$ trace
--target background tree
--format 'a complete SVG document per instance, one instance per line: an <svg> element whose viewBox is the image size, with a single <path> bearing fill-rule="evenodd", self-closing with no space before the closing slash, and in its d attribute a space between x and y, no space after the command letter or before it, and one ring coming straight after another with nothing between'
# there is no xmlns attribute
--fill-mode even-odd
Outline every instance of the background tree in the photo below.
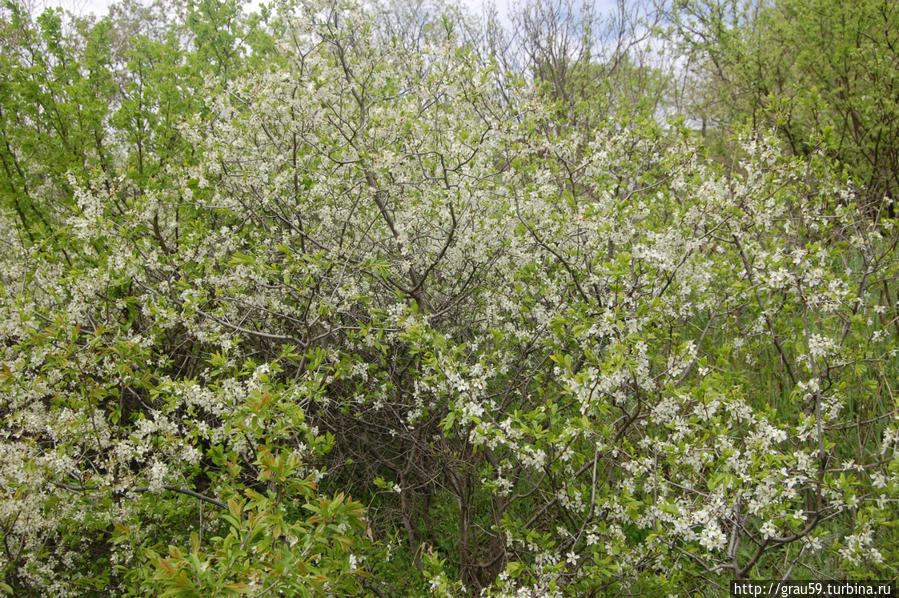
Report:
<svg viewBox="0 0 899 598"><path fill-rule="evenodd" d="M897 192L899 135L896 120L899 12L892 2L874 0L850 4L810 0L781 0L771 3L675 2L674 25L700 80L693 116L714 127L745 119L756 128L773 127L795 155L808 156L819 148L840 163L863 193L862 209L873 217L883 208L893 211L890 199Z"/></svg>

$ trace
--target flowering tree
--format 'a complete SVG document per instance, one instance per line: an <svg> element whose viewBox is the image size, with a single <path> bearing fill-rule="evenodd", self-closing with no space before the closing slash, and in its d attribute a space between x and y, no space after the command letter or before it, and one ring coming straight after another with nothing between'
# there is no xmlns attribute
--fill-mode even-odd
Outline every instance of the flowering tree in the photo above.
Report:
<svg viewBox="0 0 899 598"><path fill-rule="evenodd" d="M28 53L9 43L3 102L6 170L0 279L3 416L0 504L4 591L16 595L78 595L104 591L132 595L306 594L581 595L682 592L750 577L894 575L897 479L895 221L855 210L855 196L823 156L789 157L770 139L745 133L732 171L714 165L691 130L645 118L583 114L590 129L553 126L562 110L546 90L496 69L462 15L447 7L401 13L409 26L400 31L382 8L321 2L288 3L246 18L230 4L201 3L154 46L172 77L143 76L147 50L97 71L134 84L119 87L117 115L98 114L94 131L111 145L85 154L28 196L43 168L33 137L65 138L42 124L48 110L25 111L23 90L36 89ZM76 110L90 43L58 51L71 67L46 105ZM52 46L52 15L34 26L15 5L3 17ZM81 23L86 40L115 30L116 22ZM230 34L213 36L215 18L230 23Z"/></svg>

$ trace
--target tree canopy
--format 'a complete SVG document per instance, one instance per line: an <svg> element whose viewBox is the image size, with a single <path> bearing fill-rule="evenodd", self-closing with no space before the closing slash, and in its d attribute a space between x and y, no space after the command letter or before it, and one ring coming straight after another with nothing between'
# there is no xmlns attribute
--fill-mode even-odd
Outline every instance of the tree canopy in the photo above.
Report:
<svg viewBox="0 0 899 598"><path fill-rule="evenodd" d="M559 25L549 3L517 21L530 35L511 39L452 5L291 0L249 11L235 0L117 4L104 19L80 18L7 0L0 11L0 522L0 592L16 596L406 596L582 596L727 594L732 579L896 578L899 484L897 230L888 193L895 192L894 67L895 8L873 0L857 11L828 16L821 0L783 0L730 18L723 5L687 3L610 22L621 36L595 38L588 20ZM646 59L666 23L677 72ZM585 45L582 57L558 47L560 31ZM717 75L702 86L683 86L698 69ZM711 113L705 133L692 125Z"/></svg>

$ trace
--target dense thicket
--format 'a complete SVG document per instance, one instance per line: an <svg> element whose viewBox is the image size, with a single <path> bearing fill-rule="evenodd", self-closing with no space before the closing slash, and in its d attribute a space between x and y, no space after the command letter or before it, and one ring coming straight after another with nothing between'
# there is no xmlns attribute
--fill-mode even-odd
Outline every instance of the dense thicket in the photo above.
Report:
<svg viewBox="0 0 899 598"><path fill-rule="evenodd" d="M445 5L285 2L250 15L235 1L203 0L189 3L121 4L102 20L75 19L50 10L37 17L13 1L0 8L0 418L0 591L16 596L427 595L551 596L717 594L735 578L895 578L899 554L899 425L897 421L897 230L875 181L848 180L860 165L828 143L789 147L777 135L815 137L818 124L789 99L767 91L760 115L736 102L714 125L719 145L686 126L714 90L694 87L688 106L680 83L648 58L634 14L619 13L614 35L549 3L517 16L520 37L509 42L493 23L480 30L461 10ZM710 60L768 20L723 20L715 46L678 38ZM795 107L787 127L770 122L780 101ZM708 10L673 14L681 33ZM797 59L794 80L809 76ZM762 98L729 90L741 102Z"/></svg>
<svg viewBox="0 0 899 598"><path fill-rule="evenodd" d="M685 57L689 57L696 93L691 95L691 113L713 128L725 127L734 122L750 121L754 127L774 130L793 154L806 157L816 152L824 153L846 170L862 201L859 207L872 215L883 209L894 215L892 200L899 191L899 125L895 117L899 108L899 7L888 0L867 0L849 3L826 0L778 0L771 2L720 2L716 0L680 0L674 3L672 22Z"/></svg>

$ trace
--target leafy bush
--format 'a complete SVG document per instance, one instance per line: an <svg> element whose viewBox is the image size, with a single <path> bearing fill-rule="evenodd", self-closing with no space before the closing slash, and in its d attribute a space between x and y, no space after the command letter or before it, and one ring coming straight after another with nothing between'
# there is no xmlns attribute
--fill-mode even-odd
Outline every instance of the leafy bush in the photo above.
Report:
<svg viewBox="0 0 899 598"><path fill-rule="evenodd" d="M703 592L746 577L895 576L899 431L896 419L896 221L860 213L857 195L823 152L785 156L773 139L749 133L736 137L738 168L725 170L706 158L693 131L647 117L616 120L596 113L590 130L551 126L559 107L525 78L498 77L463 17L443 6L405 38L375 6L288 3L246 18L229 3L192 6L187 28L139 13L91 24L45 15L36 27L13 5L3 15L43 52L40 22L74 26L87 40L149 21L124 43L136 49L165 32L157 49L179 83L142 69L143 50L103 71L140 100L97 118L100 150L77 146L28 111L23 91L58 79L27 76L29 51L4 43L7 70L3 99L5 157L19 165L3 174L0 323L3 436L0 469L3 589L13 595L460 595L601 595ZM37 116L59 103L79 122L84 85L61 85ZM73 165L44 175L39 136L58 140ZM64 48L69 81L86 78L86 43ZM232 35L214 36L203 24L224 13Z"/></svg>
<svg viewBox="0 0 899 598"><path fill-rule="evenodd" d="M727 2L690 0L673 3L678 36L695 67L699 92L694 97L698 114L715 126L726 126L734 120L749 122L759 128L773 128L793 153L804 157L821 150L845 168L860 191L859 209L872 216L882 209L894 216L893 200L899 188L899 131L894 116L897 110L897 44L899 40L899 12L894 3L882 0L868 0L851 3L835 3L824 0L778 0L774 2Z"/></svg>

